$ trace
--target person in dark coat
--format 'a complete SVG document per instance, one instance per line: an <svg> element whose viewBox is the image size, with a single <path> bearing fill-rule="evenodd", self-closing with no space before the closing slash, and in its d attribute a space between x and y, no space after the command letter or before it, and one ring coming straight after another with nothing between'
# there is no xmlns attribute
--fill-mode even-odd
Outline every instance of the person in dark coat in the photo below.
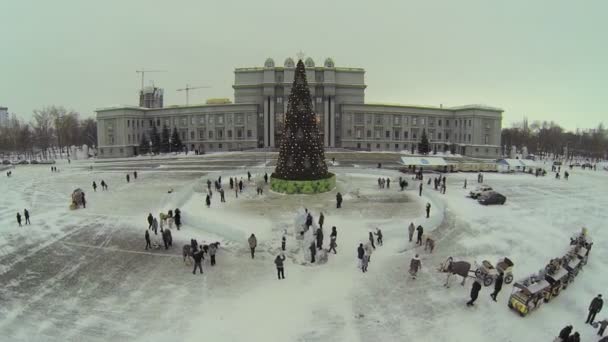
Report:
<svg viewBox="0 0 608 342"><path fill-rule="evenodd" d="M152 249L150 236L149 234L149 230L146 230L145 235L146 245L145 250L148 250L148 248Z"/></svg>
<svg viewBox="0 0 608 342"><path fill-rule="evenodd" d="M210 198L210 197L207 193L206 197L206 201L205 199L206 203L206 205L209 209L211 203Z"/></svg>
<svg viewBox="0 0 608 342"><path fill-rule="evenodd" d="M94 180L92 186L94 190L94 192L96 192L97 186L96 182Z"/></svg>
<svg viewBox="0 0 608 342"><path fill-rule="evenodd" d="M365 253L365 251L362 243L361 242L357 250L357 255L360 262L360 264L362 260Z"/></svg>
<svg viewBox="0 0 608 342"><path fill-rule="evenodd" d="M605 331L605 330L608 325L608 319L604 319L604 320L597 322L599 323L599 327L597 335L600 336L602 336Z"/></svg>
<svg viewBox="0 0 608 342"><path fill-rule="evenodd" d="M315 244L316 243L312 242L309 248L311 255L311 263L315 263L316 249Z"/></svg>
<svg viewBox="0 0 608 342"><path fill-rule="evenodd" d="M386 185L387 189L390 188L390 178L387 178L386 181Z"/></svg>
<svg viewBox="0 0 608 342"><path fill-rule="evenodd" d="M153 221L153 217L151 213L150 212L147 218L147 221L149 224L148 230L149 229L152 227Z"/></svg>
<svg viewBox="0 0 608 342"><path fill-rule="evenodd" d="M191 249L192 253L196 252L198 249L198 245L196 240L195 239L191 239Z"/></svg>
<svg viewBox="0 0 608 342"><path fill-rule="evenodd" d="M307 215L305 225L306 223L306 227L308 230L313 223L313 219L311 214L309 212Z"/></svg>
<svg viewBox="0 0 608 342"><path fill-rule="evenodd" d="M422 192L423 186L422 181L419 186L419 196L422 196Z"/></svg>
<svg viewBox="0 0 608 342"><path fill-rule="evenodd" d="M234 182L232 177L230 177L229 180L230 189L233 189L234 185Z"/></svg>
<svg viewBox="0 0 608 342"><path fill-rule="evenodd" d="M239 192L242 192L243 190L243 182L241 179L238 184L239 188Z"/></svg>
<svg viewBox="0 0 608 342"><path fill-rule="evenodd" d="M481 286L480 282L476 280L473 284L472 287L470 295L471 298L469 302L467 302L467 306L472 306L475 304L474 303L478 297L479 291L481 290Z"/></svg>
<svg viewBox="0 0 608 342"><path fill-rule="evenodd" d="M286 237L284 234L282 237L281 247L282 251L285 251L286 249Z"/></svg>
<svg viewBox="0 0 608 342"><path fill-rule="evenodd" d="M200 246L200 250L197 251L193 253L194 262L193 274L197 274L196 273L197 266L199 268L200 272L200 274L203 274L202 264L202 260L204 260L204 253L202 249L202 246Z"/></svg>
<svg viewBox="0 0 608 342"><path fill-rule="evenodd" d="M338 236L334 235L332 230L332 235L330 235L330 247L328 252L329 252L333 251L335 255L336 253L337 255L336 246L337 248L336 237Z"/></svg>
<svg viewBox="0 0 608 342"><path fill-rule="evenodd" d="M216 242L209 245L208 250L208 251L210 258L210 265L213 266L216 264L216 255L218 248L218 244L220 244Z"/></svg>
<svg viewBox="0 0 608 342"><path fill-rule="evenodd" d="M20 227L22 227L22 223L21 214L18 212L16 215L17 221Z"/></svg>
<svg viewBox="0 0 608 342"><path fill-rule="evenodd" d="M225 194L223 188L220 188L219 193L220 191L220 196L221 202L226 202L225 199Z"/></svg>
<svg viewBox="0 0 608 342"><path fill-rule="evenodd" d="M377 244L380 246L384 245L383 244L383 236L382 232L379 228L375 228L377 229L377 232L375 234L377 238Z"/></svg>
<svg viewBox="0 0 608 342"><path fill-rule="evenodd" d="M30 221L30 215L28 210L26 209L24 209L24 213L25 223L26 225L31 224Z"/></svg>
<svg viewBox="0 0 608 342"><path fill-rule="evenodd" d="M130 180L130 175L128 174L127 173L126 178L126 179L129 184Z"/></svg>
<svg viewBox="0 0 608 342"><path fill-rule="evenodd" d="M282 253L275 258L274 262L277 268L277 276L279 280L284 279L285 279L284 272L284 262L286 258Z"/></svg>
<svg viewBox="0 0 608 342"><path fill-rule="evenodd" d="M106 182L103 179L101 182L102 190L108 190L108 186Z"/></svg>
<svg viewBox="0 0 608 342"><path fill-rule="evenodd" d="M85 194L86 193L82 192L82 200L83 208L86 208L86 201Z"/></svg>
<svg viewBox="0 0 608 342"><path fill-rule="evenodd" d="M578 332L575 332L574 334L569 337L567 341L570 342L580 342L580 336Z"/></svg>
<svg viewBox="0 0 608 342"><path fill-rule="evenodd" d="M175 212L174 220L177 230L180 230L181 224L182 226L181 217L181 211L178 210L180 209L176 209Z"/></svg>
<svg viewBox="0 0 608 342"><path fill-rule="evenodd" d="M572 325L568 325L561 330L558 336L563 342L567 341L573 329L573 327Z"/></svg>
<svg viewBox="0 0 608 342"><path fill-rule="evenodd" d="M372 232L369 232L369 236L368 237L372 247L374 249L376 248L374 243L374 239L373 234Z"/></svg>
<svg viewBox="0 0 608 342"><path fill-rule="evenodd" d="M416 244L422 246L423 227L420 225L419 225L416 230L417 230L417 240Z"/></svg>
<svg viewBox="0 0 608 342"><path fill-rule="evenodd" d="M265 183L268 183L268 175L266 172L264 176Z"/></svg>
<svg viewBox="0 0 608 342"><path fill-rule="evenodd" d="M316 234L317 247L319 250L322 249L323 242L324 236L322 228L318 228Z"/></svg>
<svg viewBox="0 0 608 342"><path fill-rule="evenodd" d="M257 246L257 239L254 234L250 234L252 235L248 238L248 243L250 248L251 254L252 259L254 259L255 250Z"/></svg>
<svg viewBox="0 0 608 342"><path fill-rule="evenodd" d="M598 296L593 299L590 304L589 309L589 313L587 318L586 323L593 324L596 314L600 312L603 306L603 302L602 295L598 293Z"/></svg>
<svg viewBox="0 0 608 342"><path fill-rule="evenodd" d="M324 218L324 216L322 212L321 211L318 222L320 228L323 228Z"/></svg>
<svg viewBox="0 0 608 342"><path fill-rule="evenodd" d="M430 216L430 214L431 204L427 202L426 207L426 218L429 218Z"/></svg>
<svg viewBox="0 0 608 342"><path fill-rule="evenodd" d="M166 228L167 229L164 229L162 233L162 237L165 248L166 249L168 249L171 245L172 247L172 237L170 229Z"/></svg>
<svg viewBox="0 0 608 342"><path fill-rule="evenodd" d="M342 201L342 199L343 201L342 196L340 192L338 192L336 196L336 198L337 208L341 208Z"/></svg>
<svg viewBox="0 0 608 342"><path fill-rule="evenodd" d="M134 179L137 179L138 175L137 171L134 171L133 173Z"/></svg>
<svg viewBox="0 0 608 342"><path fill-rule="evenodd" d="M500 272L499 273L495 280L494 287L494 291L491 295L491 297L495 302L497 301L496 298L499 292L501 291L503 283L503 274L504 273Z"/></svg>

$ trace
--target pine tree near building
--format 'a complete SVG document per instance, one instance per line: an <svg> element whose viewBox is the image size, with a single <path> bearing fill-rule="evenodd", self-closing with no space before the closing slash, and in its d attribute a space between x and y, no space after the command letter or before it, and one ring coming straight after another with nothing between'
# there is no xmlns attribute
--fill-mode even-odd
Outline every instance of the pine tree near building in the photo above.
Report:
<svg viewBox="0 0 608 342"><path fill-rule="evenodd" d="M170 134L169 129L165 126L167 125L163 125L163 128L161 132L160 152L165 153L169 152L170 148Z"/></svg>
<svg viewBox="0 0 608 342"><path fill-rule="evenodd" d="M437 153L437 147L436 143L433 147L433 154L436 155Z"/></svg>
<svg viewBox="0 0 608 342"><path fill-rule="evenodd" d="M306 77L304 63L299 59L296 68L291 93L289 97L287 111L285 117L285 126L281 143L278 161L273 177L288 180L310 180L323 179L330 176L325 160L323 144L319 132L315 114L312 109L312 102Z"/></svg>
<svg viewBox="0 0 608 342"><path fill-rule="evenodd" d="M423 129L420 143L418 145L418 152L423 155L428 155L430 151L430 144L428 139L426 133L425 129Z"/></svg>
<svg viewBox="0 0 608 342"><path fill-rule="evenodd" d="M174 127L171 138L171 151L175 152L179 152L183 151L183 144L176 128Z"/></svg>
<svg viewBox="0 0 608 342"><path fill-rule="evenodd" d="M139 148L139 154L147 154L149 151L150 153L150 143L148 139L147 138L146 134L142 134L141 140Z"/></svg>
<svg viewBox="0 0 608 342"><path fill-rule="evenodd" d="M150 152L157 154L160 152L161 148L161 138L157 129L156 125L153 125L152 128L151 137L150 137L152 144L152 149Z"/></svg>

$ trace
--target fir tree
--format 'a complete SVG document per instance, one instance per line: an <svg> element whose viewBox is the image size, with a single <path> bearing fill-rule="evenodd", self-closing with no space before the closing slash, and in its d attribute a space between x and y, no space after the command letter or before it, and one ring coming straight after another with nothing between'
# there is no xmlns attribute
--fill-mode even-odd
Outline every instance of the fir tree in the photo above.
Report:
<svg viewBox="0 0 608 342"><path fill-rule="evenodd" d="M457 145L454 143L452 143L450 147L450 151L452 155L455 155L457 150Z"/></svg>
<svg viewBox="0 0 608 342"><path fill-rule="evenodd" d="M153 125L152 128L151 136L152 146L152 153L159 153L161 148L161 138L156 127L156 125Z"/></svg>
<svg viewBox="0 0 608 342"><path fill-rule="evenodd" d="M183 144L176 128L174 127L171 138L171 151L176 152L181 152L183 149Z"/></svg>
<svg viewBox="0 0 608 342"><path fill-rule="evenodd" d="M329 176L327 166L325 161L323 145L320 137L315 115L312 109L312 102L303 62L299 60L296 67L292 88L285 117L285 126L276 168L273 177L290 180L309 180L322 179Z"/></svg>
<svg viewBox="0 0 608 342"><path fill-rule="evenodd" d="M170 148L170 136L169 129L165 126L167 125L163 125L163 128L161 132L160 151L160 152L165 153L169 152Z"/></svg>
<svg viewBox="0 0 608 342"><path fill-rule="evenodd" d="M427 155L430 151L430 144L426 134L425 129L423 129L421 140L418 146L418 152L423 155Z"/></svg>
<svg viewBox="0 0 608 342"><path fill-rule="evenodd" d="M139 153L141 154L145 154L149 152L150 148L150 144L145 133L143 134L142 135L141 140L139 148Z"/></svg>
<svg viewBox="0 0 608 342"><path fill-rule="evenodd" d="M433 154L436 155L437 153L437 145L434 145L433 148Z"/></svg>

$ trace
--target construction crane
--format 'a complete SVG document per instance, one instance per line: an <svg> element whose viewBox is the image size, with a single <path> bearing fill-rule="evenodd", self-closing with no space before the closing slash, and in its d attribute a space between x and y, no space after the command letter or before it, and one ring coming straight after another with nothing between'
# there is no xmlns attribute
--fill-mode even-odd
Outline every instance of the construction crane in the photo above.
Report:
<svg viewBox="0 0 608 342"><path fill-rule="evenodd" d="M191 90L207 88L212 88L209 86L203 86L191 87L187 84L185 88L177 89L177 91L185 91L186 95L186 105L189 105L189 91Z"/></svg>
<svg viewBox="0 0 608 342"><path fill-rule="evenodd" d="M136 74L137 73L141 74L141 89L143 92L144 85L144 81L145 73L158 72L166 72L166 70L148 70L143 68L140 70L136 70Z"/></svg>

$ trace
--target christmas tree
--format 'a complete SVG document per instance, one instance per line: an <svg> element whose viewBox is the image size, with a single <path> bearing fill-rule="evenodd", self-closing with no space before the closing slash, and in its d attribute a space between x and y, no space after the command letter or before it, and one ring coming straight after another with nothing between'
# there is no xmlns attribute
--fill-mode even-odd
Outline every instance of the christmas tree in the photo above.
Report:
<svg viewBox="0 0 608 342"><path fill-rule="evenodd" d="M312 109L312 103L308 84L306 78L304 63L299 59L296 68L291 93L288 100L288 105L278 161L273 177L286 180L316 180L330 177L325 160L323 145L320 137L315 114Z"/></svg>
<svg viewBox="0 0 608 342"><path fill-rule="evenodd" d="M152 143L152 153L158 153L160 152L161 144L161 138L156 127L157 126L153 124L150 138Z"/></svg>
<svg viewBox="0 0 608 342"><path fill-rule="evenodd" d="M430 151L430 144L426 134L425 130L423 129L421 140L418 146L418 151L420 154L427 155Z"/></svg>
<svg viewBox="0 0 608 342"><path fill-rule="evenodd" d="M142 137L141 142L139 148L139 152L140 154L144 154L148 153L150 148L150 144L145 133L141 135L143 136Z"/></svg>
<svg viewBox="0 0 608 342"><path fill-rule="evenodd" d="M176 152L181 152L183 149L183 144L176 128L174 127L172 134L171 141L171 151Z"/></svg>
<svg viewBox="0 0 608 342"><path fill-rule="evenodd" d="M170 148L170 135L169 130L166 125L163 125L163 127L161 133L160 151L161 153L165 153L169 152Z"/></svg>

